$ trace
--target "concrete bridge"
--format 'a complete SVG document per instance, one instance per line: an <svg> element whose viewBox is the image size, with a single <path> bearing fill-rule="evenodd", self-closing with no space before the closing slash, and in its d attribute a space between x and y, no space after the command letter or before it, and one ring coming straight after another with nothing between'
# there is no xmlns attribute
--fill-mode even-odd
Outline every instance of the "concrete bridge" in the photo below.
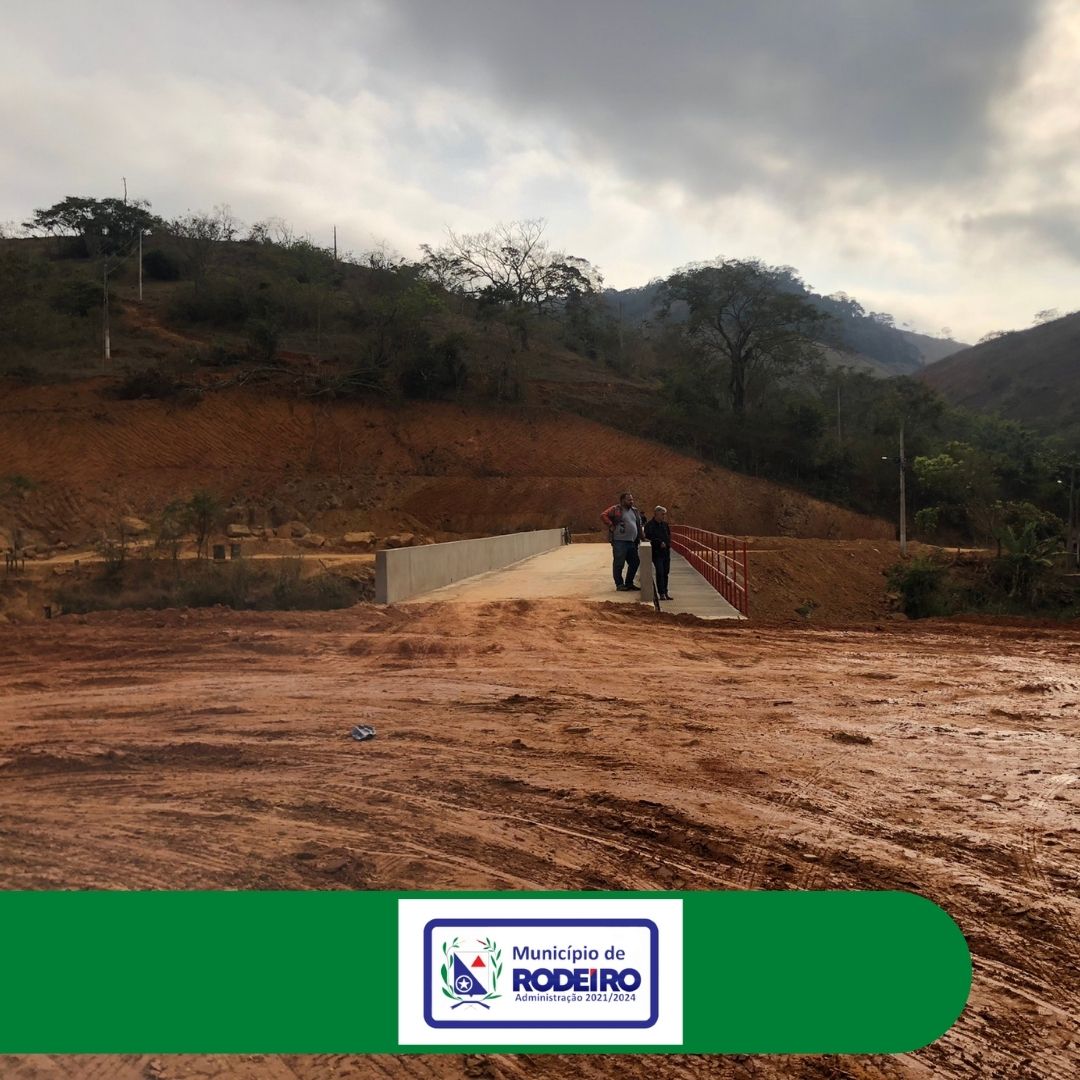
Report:
<svg viewBox="0 0 1080 1080"><path fill-rule="evenodd" d="M745 544L711 533L673 525L669 591L673 601L656 601L650 545L640 547L641 567L636 578L642 592L617 592L613 581L611 546L603 543L568 543L565 530L548 530L382 551L376 553L376 601L386 603L433 602L473 602L518 599L569 598L592 602L643 603L672 613L688 613L704 619L745 619L747 589Z"/></svg>

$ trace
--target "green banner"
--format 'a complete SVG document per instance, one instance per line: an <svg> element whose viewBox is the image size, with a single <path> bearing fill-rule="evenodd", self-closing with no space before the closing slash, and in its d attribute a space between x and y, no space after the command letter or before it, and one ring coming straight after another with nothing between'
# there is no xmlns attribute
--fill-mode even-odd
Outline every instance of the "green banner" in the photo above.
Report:
<svg viewBox="0 0 1080 1080"><path fill-rule="evenodd" d="M806 1053L906 1052L925 1045L947 1031L965 1006L971 981L971 959L962 933L945 911L918 895L897 892L421 893L335 892L0 892L3 978L0 982L0 1053L391 1053L498 1049L561 1052ZM514 934L596 945L615 957L614 935L640 935L642 961L622 959L623 972L605 976L604 960L526 962L523 948L497 945ZM426 1027L420 1001L398 994L403 961L419 986L426 978L454 1030L455 1042L435 1028L426 1045L398 1043L402 1009ZM399 935L399 901L417 901L441 916L440 904L453 901L453 917L427 919L427 966L422 973L407 956L423 956L424 942ZM617 919L628 901L681 901L681 940L646 918ZM470 953L454 954L469 905L461 901L499 901L505 917L484 922ZM656 1009L679 1012L681 1043L646 1042ZM531 1007L535 1016L593 1016L597 1021L539 1021L544 1039L502 1018ZM681 970L681 985L670 979L653 987L652 1007L642 996L637 1014L605 1001L646 994L659 970ZM515 1006L516 989L547 989L554 1004ZM582 1003L577 1014L559 995L559 980L576 981ZM488 980L487 998L470 997L464 970ZM567 900L577 901L574 920L559 918ZM620 1025L637 1033L633 1041L618 1042ZM594 1027L609 1041L590 1046ZM527 902L530 919L513 918ZM596 910L604 920L581 917Z"/></svg>

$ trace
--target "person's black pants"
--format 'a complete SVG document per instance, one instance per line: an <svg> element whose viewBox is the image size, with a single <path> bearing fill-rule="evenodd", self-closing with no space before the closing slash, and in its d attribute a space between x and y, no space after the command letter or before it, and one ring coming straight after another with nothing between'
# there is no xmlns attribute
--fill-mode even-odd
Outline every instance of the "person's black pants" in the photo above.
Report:
<svg viewBox="0 0 1080 1080"><path fill-rule="evenodd" d="M661 549L654 547L652 551L652 558L655 572L657 592L661 597L668 594L668 581L670 569L670 548Z"/></svg>

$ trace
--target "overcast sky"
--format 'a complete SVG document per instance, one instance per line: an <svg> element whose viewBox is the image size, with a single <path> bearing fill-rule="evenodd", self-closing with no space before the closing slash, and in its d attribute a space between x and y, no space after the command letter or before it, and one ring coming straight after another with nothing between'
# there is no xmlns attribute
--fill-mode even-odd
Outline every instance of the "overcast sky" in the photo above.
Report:
<svg viewBox="0 0 1080 1080"><path fill-rule="evenodd" d="M989 330L1025 327L1041 308L1080 308L1080 6L1073 0L452 0L259 1L13 2L5 4L0 50L0 221L19 221L68 194L120 195L121 182L165 217L226 202L247 223L276 214L327 245L336 222L342 247L359 252L383 243L412 258L420 243L514 219L544 217L553 246L596 263L611 286L636 286L686 263L724 255L792 265L819 292L842 291L916 329L973 341Z"/></svg>

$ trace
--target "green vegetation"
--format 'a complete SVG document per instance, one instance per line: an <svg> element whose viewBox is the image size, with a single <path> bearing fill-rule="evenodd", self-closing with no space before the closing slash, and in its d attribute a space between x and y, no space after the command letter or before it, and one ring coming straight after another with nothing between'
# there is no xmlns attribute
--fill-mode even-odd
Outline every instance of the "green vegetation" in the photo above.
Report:
<svg viewBox="0 0 1080 1080"><path fill-rule="evenodd" d="M928 557L916 557L906 562L898 563L891 568L887 576L889 588L899 595L903 612L911 618L921 618L944 615L951 612L953 601L948 585L948 569L946 565Z"/></svg>
<svg viewBox="0 0 1080 1080"><path fill-rule="evenodd" d="M1048 617L1073 618L1080 616L1080 581L1065 572L1061 545L1056 537L1040 538L1036 522L1030 521L1018 532L1008 525L1001 531L1001 551L990 559L980 556L949 560L942 553L932 556L918 556L895 564L887 574L888 585L903 612L913 619L967 613L1002 615L1040 614Z"/></svg>
<svg viewBox="0 0 1080 1080"><path fill-rule="evenodd" d="M1054 566L1055 558L1063 553L1057 536L1040 536L1038 522L1032 519L1018 532L1011 526L1006 526L1001 535L1003 551L992 564L992 577L1007 593L1008 597L1035 606L1044 592Z"/></svg>
<svg viewBox="0 0 1080 1080"><path fill-rule="evenodd" d="M304 577L301 558L253 561L239 560L220 563L205 561L167 562L155 559L122 557L123 545L113 544L113 553L96 576L59 587L53 597L62 612L76 614L99 610L189 608L220 606L249 610L332 610L347 607L368 596L371 590L355 581L326 572Z"/></svg>
<svg viewBox="0 0 1080 1080"><path fill-rule="evenodd" d="M748 385L753 379L765 385L820 359L815 333L826 318L804 299L784 287L790 275L783 269L752 261L723 260L716 264L695 265L676 272L665 282L660 293L662 314L669 315L672 305L682 301L689 313L682 332L687 377L714 413L726 406L737 421L742 422L747 414Z"/></svg>
<svg viewBox="0 0 1080 1080"><path fill-rule="evenodd" d="M57 245L56 250L70 257L101 254L114 255L126 252L137 239L139 230L146 231L162 225L161 219L149 213L149 203L139 200L128 201L114 198L98 199L80 196L69 196L50 207L36 210L23 227L32 233L68 241Z"/></svg>

